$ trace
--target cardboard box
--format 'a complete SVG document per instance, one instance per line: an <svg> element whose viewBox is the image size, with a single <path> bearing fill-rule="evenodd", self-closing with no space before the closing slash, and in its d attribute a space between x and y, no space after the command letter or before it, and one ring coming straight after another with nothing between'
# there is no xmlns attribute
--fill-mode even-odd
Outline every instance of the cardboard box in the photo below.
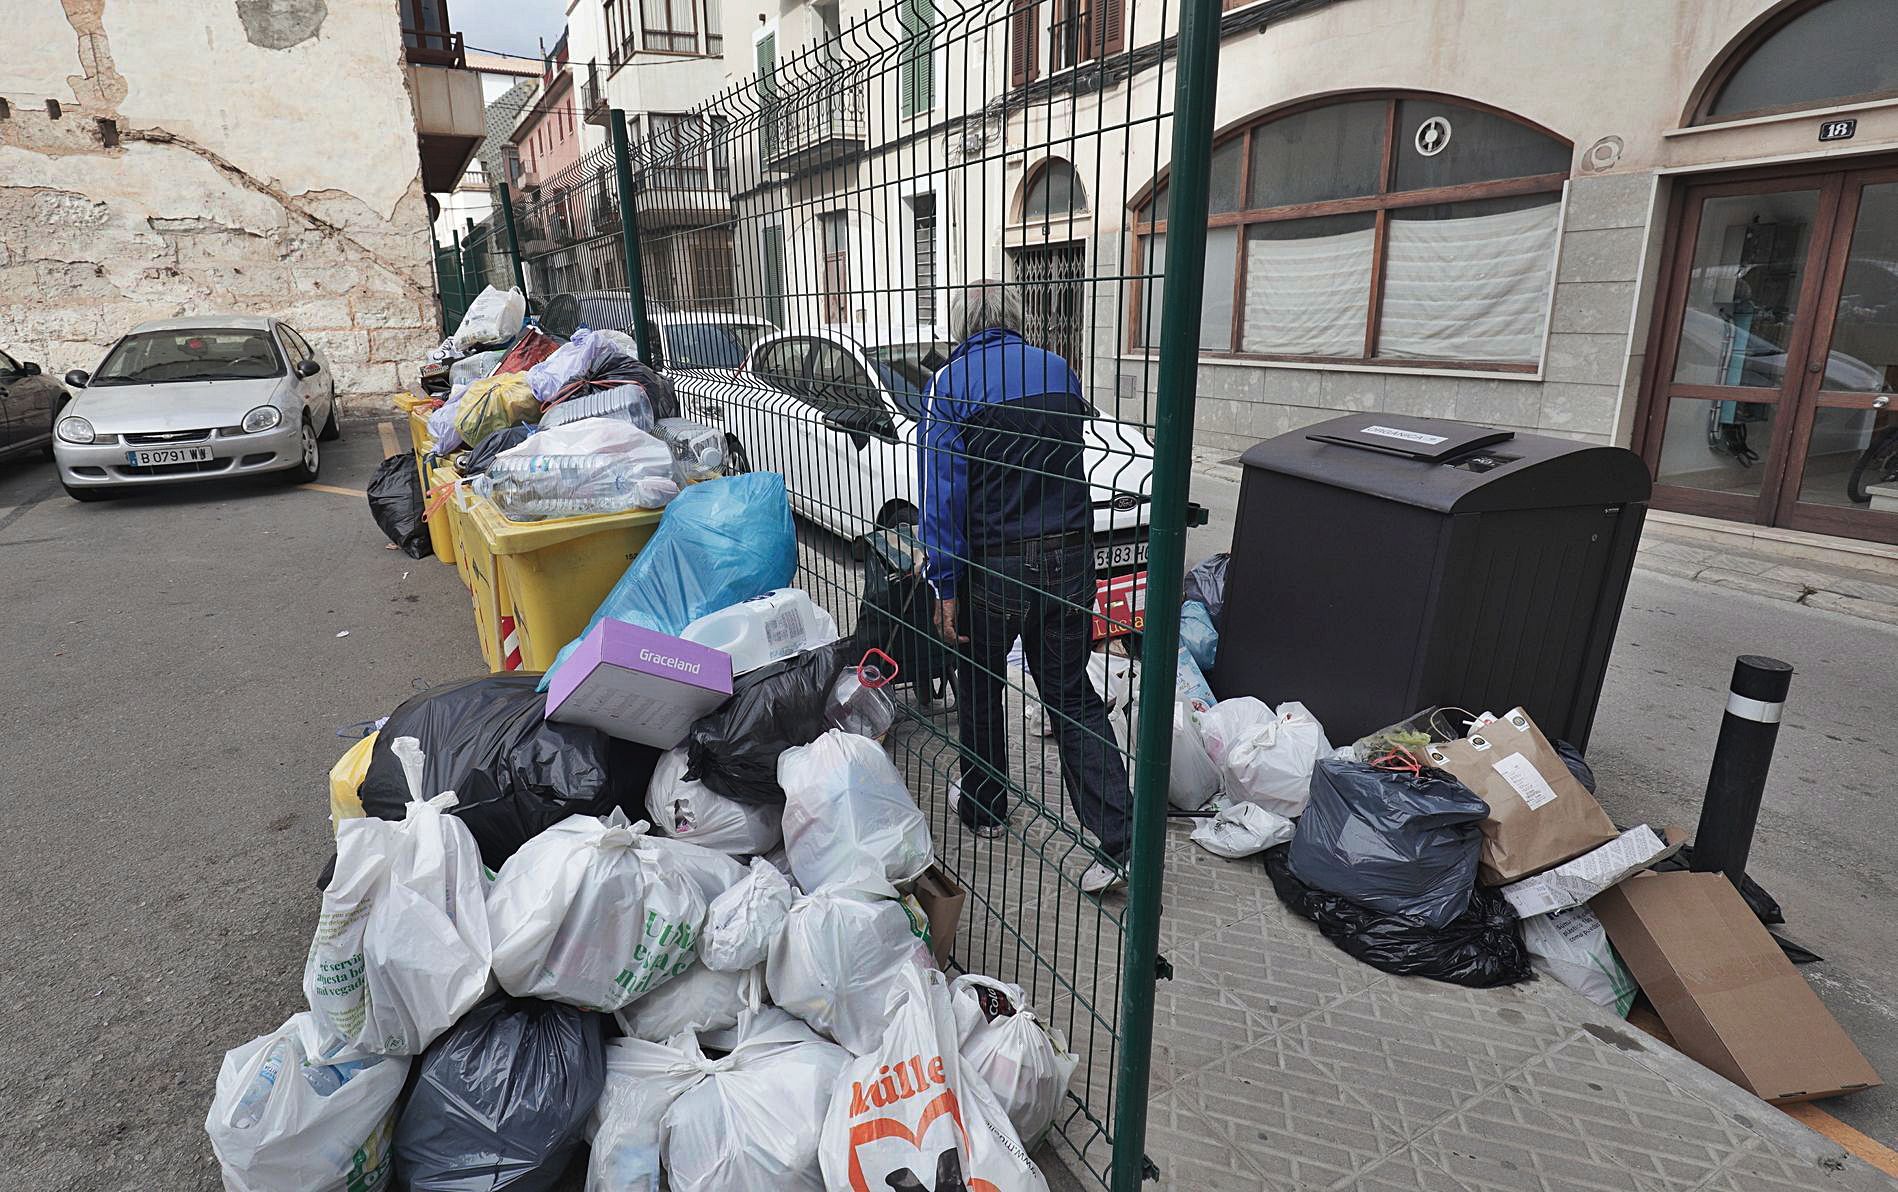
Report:
<svg viewBox="0 0 1898 1192"><path fill-rule="evenodd" d="M937 863L933 863L912 885L912 893L923 910L930 931L932 956L939 967L947 965L959 932L959 922L968 895L950 874Z"/></svg>
<svg viewBox="0 0 1898 1192"><path fill-rule="evenodd" d="M718 707L732 695L731 657L722 651L608 618L589 632L554 676L547 695L547 720L592 726L609 735L663 749L679 745L696 719Z"/></svg>
<svg viewBox="0 0 1898 1192"><path fill-rule="evenodd" d="M1765 1100L1776 1103L1809 1100L1880 1085L1881 1080L1723 875L1673 871L1638 874L1597 896L1590 904L1622 959L1652 1003L1682 1052Z"/></svg>

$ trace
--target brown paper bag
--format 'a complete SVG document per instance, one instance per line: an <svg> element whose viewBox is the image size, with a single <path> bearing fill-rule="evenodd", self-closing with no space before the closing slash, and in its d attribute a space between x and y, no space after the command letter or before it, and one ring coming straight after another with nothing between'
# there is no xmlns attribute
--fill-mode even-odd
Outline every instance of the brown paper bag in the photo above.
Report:
<svg viewBox="0 0 1898 1192"><path fill-rule="evenodd" d="M1483 885L1502 885L1536 874L1617 838L1617 829L1596 801L1569 771L1552 745L1520 707L1495 722L1477 729L1464 739L1425 747L1430 764L1445 770L1485 799L1491 815L1480 825L1484 838L1478 877Z"/></svg>

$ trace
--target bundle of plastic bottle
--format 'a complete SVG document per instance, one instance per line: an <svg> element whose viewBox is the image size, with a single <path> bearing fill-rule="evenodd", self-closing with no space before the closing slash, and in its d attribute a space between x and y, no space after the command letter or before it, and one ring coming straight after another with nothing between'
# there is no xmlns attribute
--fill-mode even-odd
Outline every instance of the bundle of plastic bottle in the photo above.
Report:
<svg viewBox="0 0 1898 1192"><path fill-rule="evenodd" d="M509 520L522 521L665 507L680 490L668 469L659 475L637 466L623 454L512 456L505 452L495 458L486 474L474 479L475 491L493 502Z"/></svg>
<svg viewBox="0 0 1898 1192"><path fill-rule="evenodd" d="M724 432L686 418L661 419L654 427L654 432L671 450L674 463L674 477L681 487L725 475L726 448Z"/></svg>

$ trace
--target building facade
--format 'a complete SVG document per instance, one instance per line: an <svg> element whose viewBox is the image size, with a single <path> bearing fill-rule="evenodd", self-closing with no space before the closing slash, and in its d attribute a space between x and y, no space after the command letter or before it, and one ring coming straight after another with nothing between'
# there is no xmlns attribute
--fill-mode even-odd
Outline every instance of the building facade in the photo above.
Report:
<svg viewBox="0 0 1898 1192"><path fill-rule="evenodd" d="M479 224L487 220L498 206L494 185L506 177L507 149L512 131L538 91L542 70L535 60L471 51L466 54L467 68L480 77L484 107L482 141L452 191L435 196L439 210L434 222L434 235L437 245L451 243L454 235L465 231L469 222Z"/></svg>
<svg viewBox="0 0 1898 1192"><path fill-rule="evenodd" d="M416 65L419 36L404 50L408 11L427 0L334 0L326 5L89 5L23 0L8 7L8 51L0 56L0 333L10 354L38 361L51 373L95 366L104 349L133 324L150 318L221 311L282 316L326 351L341 393L388 393L407 381L438 332L423 159L453 163L442 190L462 171L457 132L467 89L451 63Z"/></svg>
<svg viewBox="0 0 1898 1192"><path fill-rule="evenodd" d="M1898 543L1898 492L1876 493L1898 445L1898 155L1898 7L1882 0L1457 0L1258 0L1224 7L1196 434L1208 451L1227 452L1342 412L1407 413L1631 446L1650 464L1660 508L1793 531ZM783 96L764 150L736 166L738 286L790 321L853 324L868 334L939 324L946 291L981 275L1022 282L1040 338L1078 360L1100 406L1150 410L1154 366L1148 347L1166 277L1166 123L1122 117L1169 108L1177 7L1083 0L1020 0L996 20L985 9L933 3L749 6L729 0L724 44L732 78ZM786 73L787 52L828 42L859 63L863 46L894 46L901 63L823 77L806 51ZM721 101L728 113L758 106L741 93Z"/></svg>

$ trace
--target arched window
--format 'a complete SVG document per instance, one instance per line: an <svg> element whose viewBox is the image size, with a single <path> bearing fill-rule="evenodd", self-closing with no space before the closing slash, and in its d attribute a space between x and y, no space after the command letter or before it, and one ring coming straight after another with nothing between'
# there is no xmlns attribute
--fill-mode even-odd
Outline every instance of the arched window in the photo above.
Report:
<svg viewBox="0 0 1898 1192"><path fill-rule="evenodd" d="M1026 184L1022 206L1022 223L1043 223L1055 220L1064 220L1088 214L1088 198L1084 187L1071 163L1061 158L1050 158L1043 162Z"/></svg>
<svg viewBox="0 0 1898 1192"><path fill-rule="evenodd" d="M1333 99L1273 113L1221 135L1213 154L1201 350L1292 361L1350 361L1533 370L1542 345L1562 191L1573 155L1569 143L1514 117L1457 101L1410 94ZM1134 211L1138 273L1151 276L1145 283L1134 346L1157 340L1166 246L1166 183L1163 177Z"/></svg>
<svg viewBox="0 0 1898 1192"><path fill-rule="evenodd" d="M1813 110L1898 95L1898 5L1888 0L1810 0L1777 11L1735 42L1710 77L1691 122L1705 124L1774 113Z"/></svg>

